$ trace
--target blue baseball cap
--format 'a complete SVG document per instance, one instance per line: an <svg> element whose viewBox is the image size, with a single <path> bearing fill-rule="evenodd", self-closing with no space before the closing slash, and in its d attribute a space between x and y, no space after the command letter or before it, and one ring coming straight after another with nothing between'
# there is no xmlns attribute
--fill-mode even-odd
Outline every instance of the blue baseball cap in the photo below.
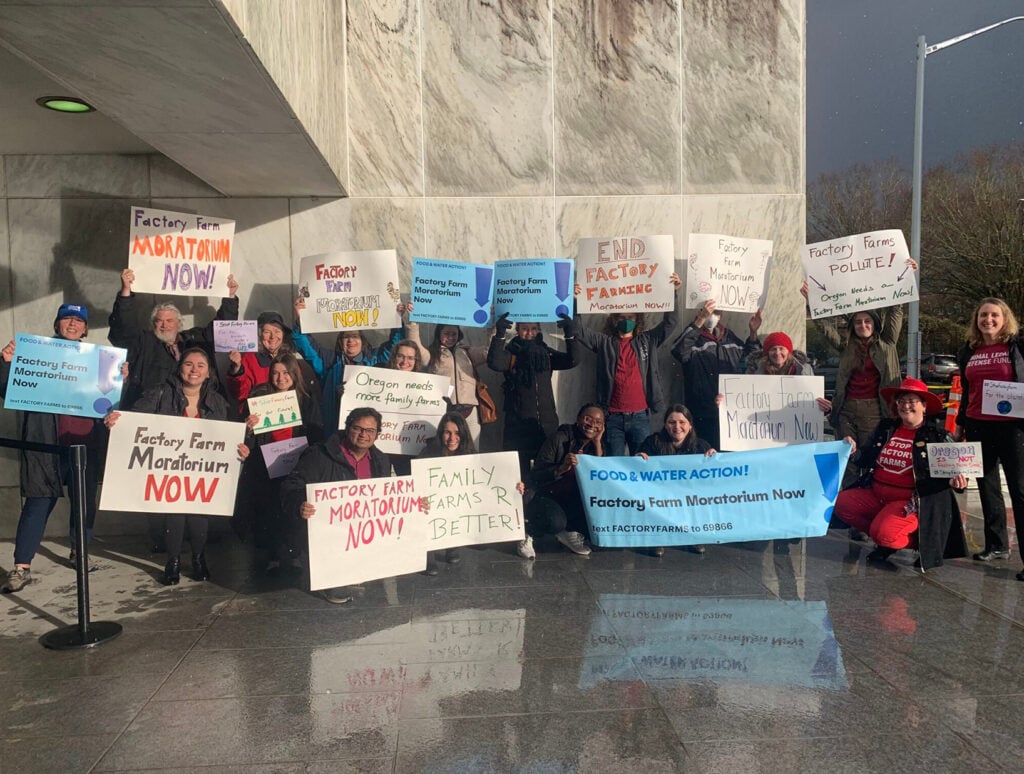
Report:
<svg viewBox="0 0 1024 774"><path fill-rule="evenodd" d="M80 318L83 322L88 323L88 312L85 306L73 304L62 304L59 308L56 317L56 322L69 317L75 317Z"/></svg>

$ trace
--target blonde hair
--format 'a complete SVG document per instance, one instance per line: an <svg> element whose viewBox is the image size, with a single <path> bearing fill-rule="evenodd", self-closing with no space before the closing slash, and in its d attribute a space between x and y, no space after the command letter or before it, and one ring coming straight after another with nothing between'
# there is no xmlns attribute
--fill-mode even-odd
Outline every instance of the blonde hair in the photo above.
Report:
<svg viewBox="0 0 1024 774"><path fill-rule="evenodd" d="M972 350L984 345L984 338L978 326L978 315L982 306L989 304L999 307L1004 318L1004 325L997 337L997 343L1005 343L1018 334L1019 325L1013 312L1005 301L999 298L987 297L981 300L972 316L966 332L968 343Z"/></svg>

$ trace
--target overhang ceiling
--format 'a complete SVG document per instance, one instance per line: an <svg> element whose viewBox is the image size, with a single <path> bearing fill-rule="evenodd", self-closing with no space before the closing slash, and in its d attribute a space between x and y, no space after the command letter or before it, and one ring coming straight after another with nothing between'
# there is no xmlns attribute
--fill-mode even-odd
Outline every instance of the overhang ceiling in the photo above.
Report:
<svg viewBox="0 0 1024 774"><path fill-rule="evenodd" d="M208 0L170 0L145 6L144 0L119 0L117 4L0 0L0 42L12 51L0 52L0 153L50 153L161 152L222 193L233 196L340 196L344 189L226 13ZM99 110L100 114L63 116L38 108L33 100L54 91L83 98Z"/></svg>

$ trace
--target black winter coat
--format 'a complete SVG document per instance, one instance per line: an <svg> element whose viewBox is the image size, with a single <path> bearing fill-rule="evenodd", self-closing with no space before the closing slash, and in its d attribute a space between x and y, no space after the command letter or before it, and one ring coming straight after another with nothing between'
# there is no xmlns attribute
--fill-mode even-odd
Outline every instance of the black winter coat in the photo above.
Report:
<svg viewBox="0 0 1024 774"><path fill-rule="evenodd" d="M503 385L504 399L503 411L505 427L513 426L523 420L536 420L548 435L558 428L557 408L551 382L553 371L572 369L576 364L576 346L574 338L566 340L566 352L561 352L546 345L540 333L532 342L516 337L505 346L503 338L496 336L492 337L487 357L487 364L492 370L504 372L505 380ZM541 367L535 367L540 360Z"/></svg>
<svg viewBox="0 0 1024 774"><path fill-rule="evenodd" d="M668 456L680 454L704 454L712 448L708 443L697 437L693 429L679 448L674 447L665 430L663 429L648 436L641 445L637 453L643 453L649 456Z"/></svg>
<svg viewBox="0 0 1024 774"><path fill-rule="evenodd" d="M303 452L291 473L283 479L280 490L281 506L286 517L301 518L301 506L306 500L306 485L342 481L356 480L355 472L340 449L342 440L338 433L334 433L324 441L311 446ZM371 473L372 478L388 477L391 469L389 458L375 447L369 449Z"/></svg>
<svg viewBox="0 0 1024 774"><path fill-rule="evenodd" d="M187 404L187 399L184 394L182 381L175 372L162 384L146 392L138 398L131 411L169 416L183 417ZM226 399L211 386L209 379L203 386L199 397L198 406L200 418L226 421L231 419L229 405Z"/></svg>
<svg viewBox="0 0 1024 774"><path fill-rule="evenodd" d="M560 494L562 489L575 489L575 472L571 471L561 476L556 471L569 453L596 455L596 448L593 442L585 440L578 432L578 427L575 423L562 425L546 439L538 452L529 479L529 486L540 492Z"/></svg>
<svg viewBox="0 0 1024 774"><path fill-rule="evenodd" d="M721 325L718 326L719 338L714 338L703 328L699 328L691 323L684 331L673 347L672 354L681 364L683 369L686 405L694 412L703 415L711 411L717 416L714 400L719 391L718 375L741 373L740 364L742 359L761 349L761 343L755 336L742 341L735 333Z"/></svg>

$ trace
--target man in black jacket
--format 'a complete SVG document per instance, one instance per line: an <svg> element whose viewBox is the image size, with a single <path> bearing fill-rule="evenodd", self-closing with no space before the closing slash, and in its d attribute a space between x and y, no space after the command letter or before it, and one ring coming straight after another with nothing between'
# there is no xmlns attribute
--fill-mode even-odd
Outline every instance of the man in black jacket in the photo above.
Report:
<svg viewBox="0 0 1024 774"><path fill-rule="evenodd" d="M283 511L287 518L300 518L308 521L316 512L316 507L306 499L306 485L312 484L385 477L389 476L391 468L388 457L374 446L382 425L382 415L371 407L354 408L347 416L344 430L335 433L325 440L310 447L301 455L295 467L282 483L280 491ZM352 598L345 588L331 588L323 592L324 599L334 604L345 604Z"/></svg>

